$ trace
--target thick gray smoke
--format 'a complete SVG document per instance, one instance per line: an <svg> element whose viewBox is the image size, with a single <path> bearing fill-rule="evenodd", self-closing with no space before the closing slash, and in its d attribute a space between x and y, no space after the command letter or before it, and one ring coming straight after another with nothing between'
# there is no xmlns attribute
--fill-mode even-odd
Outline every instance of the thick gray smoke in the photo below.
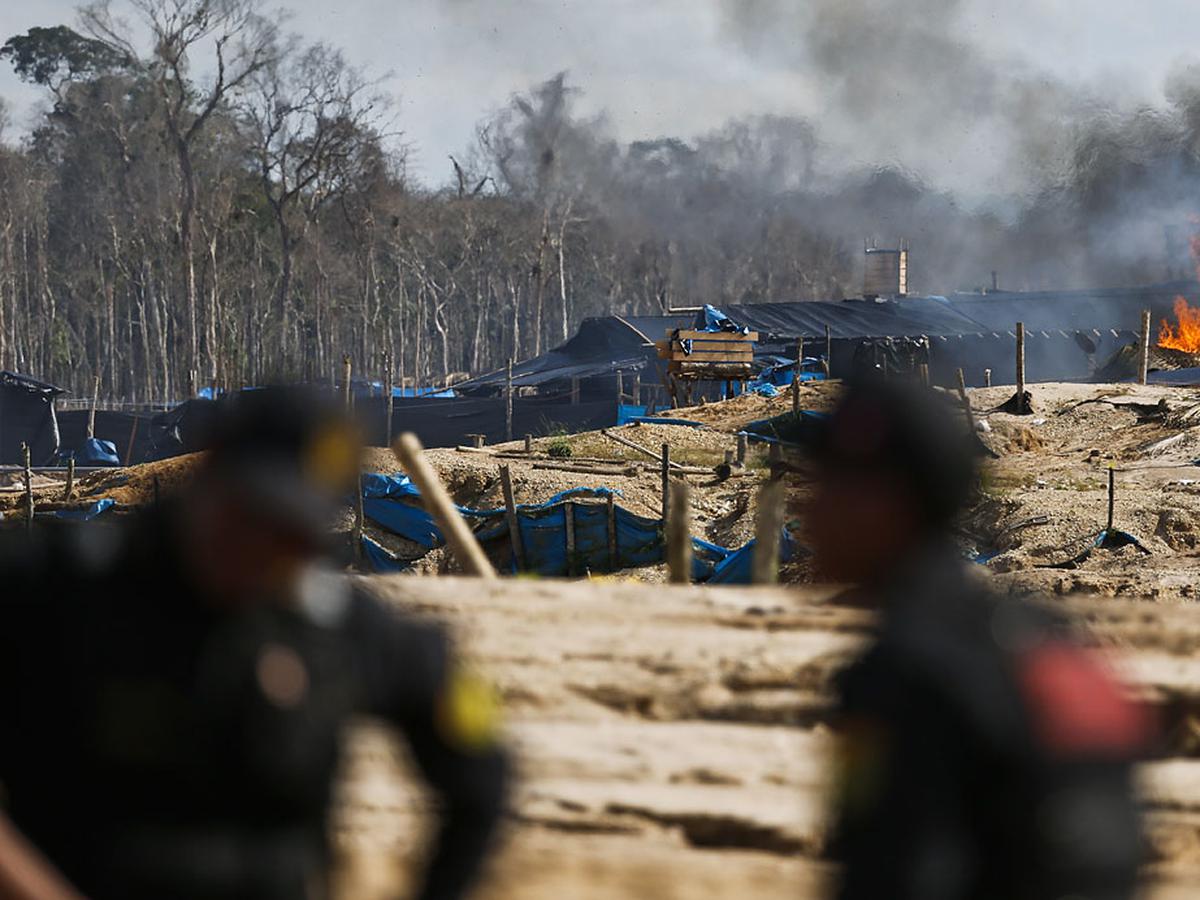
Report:
<svg viewBox="0 0 1200 900"><path fill-rule="evenodd" d="M1150 281L1190 275L1186 240L1200 206L1197 152L1200 133L1200 77L1195 70L1177 72L1167 87L1168 106L1156 108L1109 85L1068 84L1025 60L996 54L980 34L963 28L963 0L722 0L723 22L733 44L747 53L769 56L819 82L824 99L818 125L827 175L843 180L843 190L827 197L830 227L883 236L905 235L914 246L918 289L943 290L985 280L989 269L999 269L1011 287L1086 286Z"/></svg>
<svg viewBox="0 0 1200 900"><path fill-rule="evenodd" d="M602 120L574 115L574 95L588 86L559 75L518 98L487 125L484 168L513 193L534 199L588 198L627 234L668 245L673 272L706 272L687 288L720 297L726 272L755 267L766 256L805 246L786 289L801 299L855 291L863 239L876 239L882 246L904 239L911 246L910 290L932 294L986 286L998 270L1001 287L1016 289L1074 288L1141 284L1193 276L1188 247L1200 210L1200 68L1176 70L1155 103L1116 83L1072 83L1031 61L991 46L970 0L709 0L730 53L794 74L798 84L817 85L820 101L809 117L745 116L707 134L621 144ZM759 281L738 290L742 299L753 299Z"/></svg>

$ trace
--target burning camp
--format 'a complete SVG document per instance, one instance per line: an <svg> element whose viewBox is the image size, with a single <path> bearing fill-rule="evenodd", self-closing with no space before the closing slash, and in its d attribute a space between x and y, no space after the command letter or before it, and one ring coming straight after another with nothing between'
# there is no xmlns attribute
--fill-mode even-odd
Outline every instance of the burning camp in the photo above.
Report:
<svg viewBox="0 0 1200 900"><path fill-rule="evenodd" d="M1001 21L982 0L755 2L342 4L290 0L278 11L249 0L67 0L0 11L0 898L679 898L1184 898L1200 877L1200 171L1200 79L1189 8L1147 11L1136 40L1116 3L1093 4L1085 18L1056 3L1023 0Z"/></svg>

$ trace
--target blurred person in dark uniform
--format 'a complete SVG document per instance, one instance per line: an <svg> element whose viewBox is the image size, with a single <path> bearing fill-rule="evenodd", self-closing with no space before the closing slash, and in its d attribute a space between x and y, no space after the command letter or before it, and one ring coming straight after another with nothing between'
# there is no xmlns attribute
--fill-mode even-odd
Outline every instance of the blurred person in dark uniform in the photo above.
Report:
<svg viewBox="0 0 1200 900"><path fill-rule="evenodd" d="M808 532L817 567L825 578L858 586L853 596L881 614L874 642L837 680L834 818L827 853L842 866L835 895L841 899L962 900L973 898L1116 900L1132 896L1139 859L1140 831L1131 782L1132 762L1147 748L1149 724L1143 711L1129 702L1096 653L1075 639L1065 621L1036 606L998 596L952 545L948 529L973 489L976 474L970 434L936 393L874 378L849 386L837 410L812 439L817 484L808 514Z"/></svg>
<svg viewBox="0 0 1200 900"><path fill-rule="evenodd" d="M459 665L442 630L387 609L321 562L329 553L331 521L358 479L360 446L346 421L312 392L270 388L223 401L208 453L179 497L113 524L48 528L27 539L11 531L0 542L0 894L17 898L318 898L328 895L329 811L343 729L352 715L375 715L399 728L440 804L440 822L418 889L422 898L459 898L477 877L503 806L506 764L496 733L494 702L488 688Z"/></svg>

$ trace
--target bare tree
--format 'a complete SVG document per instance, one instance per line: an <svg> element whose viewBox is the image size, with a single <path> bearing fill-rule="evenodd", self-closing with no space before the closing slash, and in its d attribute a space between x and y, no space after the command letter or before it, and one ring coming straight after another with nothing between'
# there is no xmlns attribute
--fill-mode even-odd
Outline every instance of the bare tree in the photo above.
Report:
<svg viewBox="0 0 1200 900"><path fill-rule="evenodd" d="M194 231L197 186L194 159L196 144L213 114L245 85L248 80L278 57L278 15L272 19L258 13L256 0L130 0L142 23L150 29L152 45L149 69L164 106L164 119L179 165L180 181L178 228L187 314L188 363L193 370L199 367L199 354ZM133 59L137 57L126 27L112 16L110 0L99 0L80 11L84 26L95 37L120 49ZM193 56L206 49L211 51L214 74L200 87L192 77ZM210 378L216 378L215 354L210 352Z"/></svg>
<svg viewBox="0 0 1200 900"><path fill-rule="evenodd" d="M368 94L372 86L357 70L348 65L340 52L318 42L299 52L278 57L255 74L252 87L239 107L250 127L253 152L262 192L274 215L279 244L280 272L275 294L275 306L284 343L288 332L296 236L291 218L294 208L303 203L311 213L354 178L352 169L364 144L373 139L382 103L381 98Z"/></svg>

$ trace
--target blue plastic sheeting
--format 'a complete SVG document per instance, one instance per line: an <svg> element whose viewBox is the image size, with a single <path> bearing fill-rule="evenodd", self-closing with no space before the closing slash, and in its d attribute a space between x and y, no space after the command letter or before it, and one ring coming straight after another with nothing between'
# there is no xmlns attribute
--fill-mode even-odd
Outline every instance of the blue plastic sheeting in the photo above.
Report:
<svg viewBox="0 0 1200 900"><path fill-rule="evenodd" d="M648 407L641 405L618 404L616 426L625 425L647 414Z"/></svg>
<svg viewBox="0 0 1200 900"><path fill-rule="evenodd" d="M408 568L409 564L395 556L375 541L364 535L361 539L361 543L364 557L371 565L373 571L380 573L393 573L403 571Z"/></svg>
<svg viewBox="0 0 1200 900"><path fill-rule="evenodd" d="M118 466L121 464L114 442L93 438L86 439L76 458L77 465L85 466Z"/></svg>
<svg viewBox="0 0 1200 900"><path fill-rule="evenodd" d="M51 515L56 518L71 521L89 521L96 518L116 506L116 501L111 498L104 498L94 502L88 507L84 509L64 509L54 511Z"/></svg>
<svg viewBox="0 0 1200 900"><path fill-rule="evenodd" d="M419 490L407 476L367 473L362 476L363 506L364 516L393 533L412 541L428 550L443 544L444 539L432 516L422 507L414 503L419 497ZM518 513L553 506L570 497L583 496L601 497L620 493L606 488L592 488L580 487L561 492L542 504L517 506ZM458 506L459 513L470 519L490 519L503 516L504 508L484 510Z"/></svg>
<svg viewBox="0 0 1200 900"><path fill-rule="evenodd" d="M692 427L705 427L704 423L693 420L689 420L680 418L652 416L639 416L630 420L632 423L645 424L674 425Z"/></svg>
<svg viewBox="0 0 1200 900"><path fill-rule="evenodd" d="M755 541L753 539L735 551L725 551L728 555L715 566L711 574L705 581L709 584L750 584ZM788 531L785 527L781 532L780 562L788 562L795 554L795 544Z"/></svg>
<svg viewBox="0 0 1200 900"><path fill-rule="evenodd" d="M445 399L459 396L452 388L434 387L415 387L409 386L403 387L393 386L391 395L395 398L432 398ZM383 395L383 385L381 381L368 381L371 395L377 394Z"/></svg>
<svg viewBox="0 0 1200 900"><path fill-rule="evenodd" d="M739 325L721 311L711 305L706 304L701 315L702 327L698 329L708 332L726 332L747 334L751 331L748 327Z"/></svg>
<svg viewBox="0 0 1200 900"><path fill-rule="evenodd" d="M575 503L572 499L620 496L619 490L581 487L563 491L541 504L519 504L516 510L527 570L551 577L650 565L663 561L665 552L661 520L642 517L614 503L617 559L609 558L607 504ZM363 475L364 515L380 526L430 549L443 543L442 534L425 511L411 503L420 495L407 476ZM700 582L719 578L719 583L749 583L751 544L734 551L693 537L693 579ZM503 553L512 545L504 508L485 510L457 507L468 520L483 520L475 535L480 542ZM401 571L406 564L373 541L363 537L364 555L376 572ZM567 509L571 509L574 528L573 556L567 557ZM791 558L792 542L785 530L781 552L782 559ZM516 561L510 561L510 571L516 571Z"/></svg>
<svg viewBox="0 0 1200 900"><path fill-rule="evenodd" d="M773 357L774 362L763 369L755 379L748 384L749 389L754 389L758 384L767 383L771 384L778 388L791 385L795 378L795 360L778 357ZM824 380L824 373L821 358L813 357L805 357L802 363L800 377L801 382L816 380Z"/></svg>
<svg viewBox="0 0 1200 900"><path fill-rule="evenodd" d="M443 544L443 538L432 517L423 507L400 501L409 500L419 497L419 491L407 476L400 475L390 476L372 473L362 475L363 509L364 515L372 521L392 532L416 543L428 550Z"/></svg>

